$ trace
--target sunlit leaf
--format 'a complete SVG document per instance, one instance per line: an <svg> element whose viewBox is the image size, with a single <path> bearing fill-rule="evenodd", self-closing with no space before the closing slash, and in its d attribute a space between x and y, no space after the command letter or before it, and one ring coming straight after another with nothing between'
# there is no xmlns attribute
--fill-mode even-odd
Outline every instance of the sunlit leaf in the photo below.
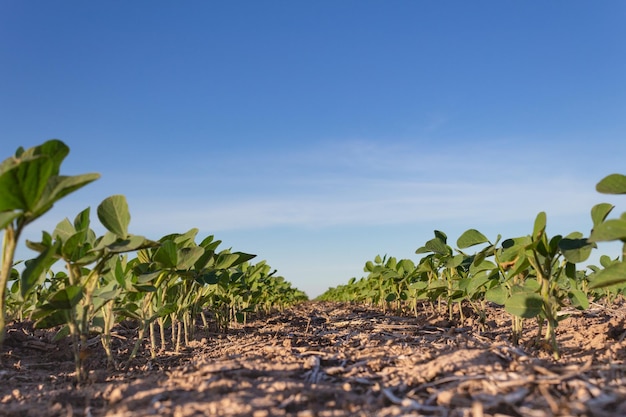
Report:
<svg viewBox="0 0 626 417"><path fill-rule="evenodd" d="M582 233L575 232L560 240L558 244L560 250L566 260L572 263L578 263L586 261L589 257L595 245L587 240L586 238L582 238Z"/></svg>
<svg viewBox="0 0 626 417"><path fill-rule="evenodd" d="M540 212L536 217L534 224L533 231L533 239L538 239L544 234L547 222L547 217L545 212Z"/></svg>
<svg viewBox="0 0 626 417"><path fill-rule="evenodd" d="M594 206L591 210L591 216L593 224L593 227L595 227L603 222L611 211L614 209L614 205L607 203L601 203Z"/></svg>
<svg viewBox="0 0 626 417"><path fill-rule="evenodd" d="M506 289L501 284L488 290L485 294L485 300L495 303L499 305L504 305L508 296Z"/></svg>
<svg viewBox="0 0 626 417"><path fill-rule="evenodd" d="M476 245L489 242L486 236L485 236L476 229L469 229L460 236L457 241L457 246L461 249L467 248Z"/></svg>
<svg viewBox="0 0 626 417"><path fill-rule="evenodd" d="M593 230L590 236L589 240L593 242L606 241L621 240L626 239L626 220L620 219L612 219L604 222L596 226Z"/></svg>
<svg viewBox="0 0 626 417"><path fill-rule="evenodd" d="M22 297L25 297L27 293L31 291L42 279L51 266L59 259L56 256L60 243L59 241L56 244L47 248L40 255L26 263L25 267L20 277L20 292Z"/></svg>
<svg viewBox="0 0 626 417"><path fill-rule="evenodd" d="M55 176L51 177L46 185L44 192L33 211L35 217L39 217L51 209L54 203L69 194L98 179L100 175L96 173L91 173L74 176Z"/></svg>
<svg viewBox="0 0 626 417"><path fill-rule="evenodd" d="M611 174L602 179L596 186L596 190L601 193L610 194L626 194L626 176L621 174Z"/></svg>
<svg viewBox="0 0 626 417"><path fill-rule="evenodd" d="M590 277L590 283L589 288L593 289L598 288L608 287L609 286L626 282L626 262L619 262L610 265L596 273Z"/></svg>
<svg viewBox="0 0 626 417"><path fill-rule="evenodd" d="M587 295L582 291L574 288L569 291L568 295L571 301L573 306L581 310L586 310L589 306L589 299Z"/></svg>
<svg viewBox="0 0 626 417"><path fill-rule="evenodd" d="M75 217L74 222L74 227L76 231L84 230L88 229L90 226L90 207L88 207L82 211Z"/></svg>
<svg viewBox="0 0 626 417"><path fill-rule="evenodd" d="M436 253L442 255L450 255L452 252L450 247L446 245L445 241L438 238L428 240L430 241L426 242L425 247L428 251Z"/></svg>
<svg viewBox="0 0 626 417"><path fill-rule="evenodd" d="M180 270L187 270L192 268L197 260L204 254L204 248L198 246L193 247L187 247L181 248L178 252L178 262L176 268Z"/></svg>
<svg viewBox="0 0 626 417"><path fill-rule="evenodd" d="M119 237L124 238L128 235L128 227L130 220L130 214L125 196L121 195L115 195L107 198L98 206L97 211L98 217L100 221L105 228Z"/></svg>
<svg viewBox="0 0 626 417"><path fill-rule="evenodd" d="M540 314L543 307L543 300L538 294L525 292L519 292L521 293L514 294L505 301L505 310L512 315L523 318L531 318Z"/></svg>

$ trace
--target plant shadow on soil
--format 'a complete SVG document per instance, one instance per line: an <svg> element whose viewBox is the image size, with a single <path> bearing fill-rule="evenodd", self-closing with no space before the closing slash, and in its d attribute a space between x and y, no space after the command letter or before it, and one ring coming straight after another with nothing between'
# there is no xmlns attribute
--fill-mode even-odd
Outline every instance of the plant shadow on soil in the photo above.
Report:
<svg viewBox="0 0 626 417"><path fill-rule="evenodd" d="M510 318L501 308L489 307L485 327L469 312L464 323L451 322L425 304L417 315L386 313L377 307L323 302L306 302L269 316L253 318L244 325L235 324L225 332L199 328L195 339L179 353L163 352L151 360L147 344L130 364L107 371L105 353L97 343L87 361L90 382L78 388L73 382L73 363L68 340L53 341L54 331L33 329L31 322L10 324L0 366L0 416L243 416L453 416L626 416L626 379L624 363L626 356L626 305L623 300L608 308L596 305L586 311L568 310L569 315L560 322L557 332L563 358L557 361L534 344L537 328L535 320L525 320L525 332L519 347L509 341ZM115 328L114 349L123 364L136 338L136 328L125 322Z"/></svg>

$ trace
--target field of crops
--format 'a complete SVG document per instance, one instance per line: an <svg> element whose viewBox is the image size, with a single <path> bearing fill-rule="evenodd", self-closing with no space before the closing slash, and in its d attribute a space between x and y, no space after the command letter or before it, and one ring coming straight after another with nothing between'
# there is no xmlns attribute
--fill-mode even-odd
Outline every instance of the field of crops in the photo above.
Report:
<svg viewBox="0 0 626 417"><path fill-rule="evenodd" d="M0 282L0 415L66 416L203 415L259 416L280 415L308 416L395 415L479 416L626 415L624 368L626 262L623 258L600 257L600 265L580 267L602 241L626 241L626 213L611 219L612 204L598 204L590 209L591 233L547 236L547 213L539 213L528 236L490 238L470 228L452 244L441 230L416 250L419 262L381 255L365 263L363 277L331 289L314 302L252 254L220 248L221 242L212 235L200 238L196 229L152 239L130 233L130 210L123 195L108 196L96 209L97 219L107 232L99 237L94 231L89 207L59 223L53 231L42 231L41 240L23 242L40 255L24 262L13 259L24 229L62 198L99 178L97 174L62 176L59 168L70 150L63 142L54 139L34 148L20 150L0 164L0 228L4 230ZM626 176L613 173L597 184L598 192L626 195Z"/></svg>

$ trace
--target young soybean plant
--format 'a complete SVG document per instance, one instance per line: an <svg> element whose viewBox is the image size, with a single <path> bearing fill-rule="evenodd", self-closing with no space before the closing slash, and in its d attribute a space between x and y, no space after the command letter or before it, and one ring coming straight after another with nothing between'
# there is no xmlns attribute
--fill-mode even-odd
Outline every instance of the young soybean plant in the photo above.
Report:
<svg viewBox="0 0 626 417"><path fill-rule="evenodd" d="M503 303L506 311L513 316L513 340L517 341L521 335L521 319L538 317L540 337L545 321L547 324L543 342L553 353L556 360L561 356L556 338L556 329L558 325L558 313L565 300L569 300L574 305L583 309L587 307L588 301L586 294L577 288L575 263L586 261L594 245L577 232L572 233L565 237L557 235L549 239L546 233L546 214L542 211L536 217L532 236L503 240L501 248L495 250L495 244L491 244L486 237L476 230L470 229L459 238L458 245L462 248L484 243L489 243L488 247L476 256L474 265L483 264L486 254L493 254L502 279L500 289L494 288L486 295L501 293L503 297L499 303Z"/></svg>
<svg viewBox="0 0 626 417"><path fill-rule="evenodd" d="M593 207L592 212L592 216L594 219L594 227L589 239L591 242L614 241L621 241L623 244L621 262L615 262L608 266L604 269L590 276L591 283L590 288L602 288L624 283L626 282L626 212L622 213L618 219L613 219L605 220L614 207L607 203L602 203ZM596 186L596 191L607 194L626 194L626 176L621 174L611 174L600 181Z"/></svg>
<svg viewBox="0 0 626 417"><path fill-rule="evenodd" d="M15 252L19 239L26 226L50 210L58 200L89 183L99 178L99 174L92 173L74 176L60 176L60 165L69 152L69 148L61 141L54 139L28 149L18 148L15 155L3 161L0 165L0 229L4 230L2 250L2 260L0 272L0 350L5 339L6 301L6 289L13 265Z"/></svg>
<svg viewBox="0 0 626 417"><path fill-rule="evenodd" d="M90 333L93 329L93 319L105 305L114 301L119 292L115 291L115 282L110 288L103 278L115 265L111 262L122 253L130 252L159 245L141 236L128 234L130 216L124 195L115 195L105 199L98 207L97 212L100 221L107 231L103 236L97 237L90 227L89 208L82 211L75 219L73 224L66 219L59 223L52 235L44 232L42 242L26 242L31 249L40 251L41 255L24 270L20 282L22 295L25 295L37 286L42 271L48 270L54 262L60 259L65 263L68 273L68 278L32 315L40 328L60 324L66 324L68 332L72 339L76 370L76 378L79 383L84 382L86 376L83 359Z"/></svg>

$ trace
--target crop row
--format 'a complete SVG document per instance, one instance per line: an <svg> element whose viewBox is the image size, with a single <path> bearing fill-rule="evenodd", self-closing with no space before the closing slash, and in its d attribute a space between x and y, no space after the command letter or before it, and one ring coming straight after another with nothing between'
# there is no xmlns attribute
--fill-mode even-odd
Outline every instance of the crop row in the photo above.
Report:
<svg viewBox="0 0 626 417"><path fill-rule="evenodd" d="M553 352L554 357L558 359L560 354L555 331L560 320L566 316L561 311L564 306L587 309L591 300L610 303L626 289L626 212L616 219L606 219L615 206L603 202L590 209L593 228L589 236L585 237L579 232L549 237L546 232L547 216L543 211L535 219L532 234L503 240L500 234L492 241L476 229L469 229L458 238L454 250L448 243L447 234L436 230L433 238L415 251L423 256L416 265L412 260L378 256L373 260L366 263L364 269L367 275L361 279L351 278L346 285L331 288L319 297L320 300L366 303L399 310L413 310L416 315L421 301L447 309L452 321L456 305L460 321L464 320L462 304L469 305L484 323L487 302L503 306L512 318L511 338L515 344L521 339L525 319L536 319L539 326L538 343ZM580 271L576 266L587 260L599 241L621 241L623 245L622 256L614 259L604 255L600 257L600 266L588 266ZM612 194L626 194L626 176L613 173L597 184L597 191ZM478 252L468 253L467 248L479 247Z"/></svg>
<svg viewBox="0 0 626 417"><path fill-rule="evenodd" d="M170 347L177 350L192 339L197 319L207 325L207 314L222 330L234 321L245 322L249 313L268 312L305 300L307 295L294 288L263 261L254 264L250 262L256 255L219 248L221 242L210 235L197 243L197 228L181 234L171 234L155 240L129 233L130 214L125 196L117 195L106 198L97 208L97 217L107 232L99 237L91 227L90 208L83 210L71 221L67 218L61 221L51 233L44 231L40 242L26 241L27 246L40 254L36 258L25 261L20 273L14 260L18 241L25 227L48 211L56 201L98 178L98 174L60 176L60 165L70 150L62 141L50 140L41 145L25 150L21 148L0 165L0 228L4 230L0 279L0 349L4 340L7 317L18 320L31 319L38 328L59 328L57 338L71 336L76 368L76 378L80 383L86 376L83 359L91 341L100 339L110 366L117 366L119 361L111 349L112 328L122 320L129 319L139 322L139 335L128 360L134 359L145 338L149 336L151 356ZM53 267L58 263L64 264L60 272Z"/></svg>

